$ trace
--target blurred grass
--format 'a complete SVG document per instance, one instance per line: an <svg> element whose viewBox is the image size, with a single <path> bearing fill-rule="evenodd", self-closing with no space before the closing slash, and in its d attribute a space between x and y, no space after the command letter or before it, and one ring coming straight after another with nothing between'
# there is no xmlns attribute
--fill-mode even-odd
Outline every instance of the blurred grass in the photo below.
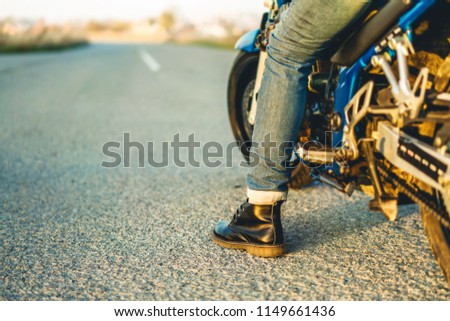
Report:
<svg viewBox="0 0 450 321"><path fill-rule="evenodd" d="M7 45L1 44L0 47L0 53L22 53L29 52L52 51L56 51L83 46L88 44L88 41L79 42L61 43L42 43L38 44L32 43L17 43L19 44L14 43L6 44Z"/></svg>
<svg viewBox="0 0 450 321"><path fill-rule="evenodd" d="M224 49L228 49L230 50L234 49L234 43L229 43L217 41L209 40L196 40L198 41L193 41L187 44L198 46L210 48Z"/></svg>
<svg viewBox="0 0 450 321"><path fill-rule="evenodd" d="M228 37L224 39L216 39L212 38L202 39L194 39L189 41L185 41L181 42L175 41L175 43L183 44L184 45L191 45L204 47L209 48L222 49L233 50L235 46L235 44L239 38L240 37Z"/></svg>

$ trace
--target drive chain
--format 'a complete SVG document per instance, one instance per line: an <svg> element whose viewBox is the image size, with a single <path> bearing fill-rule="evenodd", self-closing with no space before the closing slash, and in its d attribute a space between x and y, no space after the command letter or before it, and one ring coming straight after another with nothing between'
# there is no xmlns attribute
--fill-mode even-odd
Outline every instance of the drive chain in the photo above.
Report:
<svg viewBox="0 0 450 321"><path fill-rule="evenodd" d="M400 192L404 194L414 202L420 206L425 208L430 213L436 217L439 221L445 228L450 229L450 219L445 206L438 207L435 201L432 200L437 198L436 197L425 192L417 189L412 186L393 172L392 168L388 168L384 163L378 162L377 167L378 173L383 177L392 183Z"/></svg>

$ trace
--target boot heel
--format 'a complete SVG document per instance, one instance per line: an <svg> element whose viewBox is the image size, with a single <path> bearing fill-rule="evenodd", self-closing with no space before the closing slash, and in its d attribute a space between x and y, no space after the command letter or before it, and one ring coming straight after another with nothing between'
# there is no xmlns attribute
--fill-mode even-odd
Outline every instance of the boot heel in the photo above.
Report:
<svg viewBox="0 0 450 321"><path fill-rule="evenodd" d="M285 254L286 250L284 244L283 246L269 247L261 247L249 246L245 249L249 254L261 257L277 257L282 255Z"/></svg>

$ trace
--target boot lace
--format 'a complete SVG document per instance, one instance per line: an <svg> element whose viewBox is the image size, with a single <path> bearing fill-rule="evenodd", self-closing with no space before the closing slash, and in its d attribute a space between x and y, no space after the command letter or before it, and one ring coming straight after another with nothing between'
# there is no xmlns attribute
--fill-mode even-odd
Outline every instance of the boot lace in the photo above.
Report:
<svg viewBox="0 0 450 321"><path fill-rule="evenodd" d="M243 206L242 203L238 209L237 209L235 214L233 216L233 222L236 223L238 219L241 215L243 211Z"/></svg>

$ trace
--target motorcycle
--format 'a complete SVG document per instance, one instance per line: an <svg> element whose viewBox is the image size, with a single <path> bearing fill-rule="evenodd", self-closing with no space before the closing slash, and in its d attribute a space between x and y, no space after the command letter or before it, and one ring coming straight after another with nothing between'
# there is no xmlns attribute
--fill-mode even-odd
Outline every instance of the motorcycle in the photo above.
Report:
<svg viewBox="0 0 450 321"><path fill-rule="evenodd" d="M387 0L375 2L365 16L352 27L353 33L346 34L328 56L318 59L312 68L308 84L307 102L293 158L299 164L293 171L289 187L298 188L315 180L325 183L350 196L356 188L373 197L369 204L371 210L382 212L390 222L398 218L398 205L418 203L431 248L446 277L450 282L450 85L449 24L450 0ZM258 91L263 75L271 33L276 27L283 13L289 10L291 0L264 0L268 10L262 17L260 28L244 34L235 45L239 52L233 64L228 83L228 112L233 133L243 155L248 161L258 101Z"/></svg>

